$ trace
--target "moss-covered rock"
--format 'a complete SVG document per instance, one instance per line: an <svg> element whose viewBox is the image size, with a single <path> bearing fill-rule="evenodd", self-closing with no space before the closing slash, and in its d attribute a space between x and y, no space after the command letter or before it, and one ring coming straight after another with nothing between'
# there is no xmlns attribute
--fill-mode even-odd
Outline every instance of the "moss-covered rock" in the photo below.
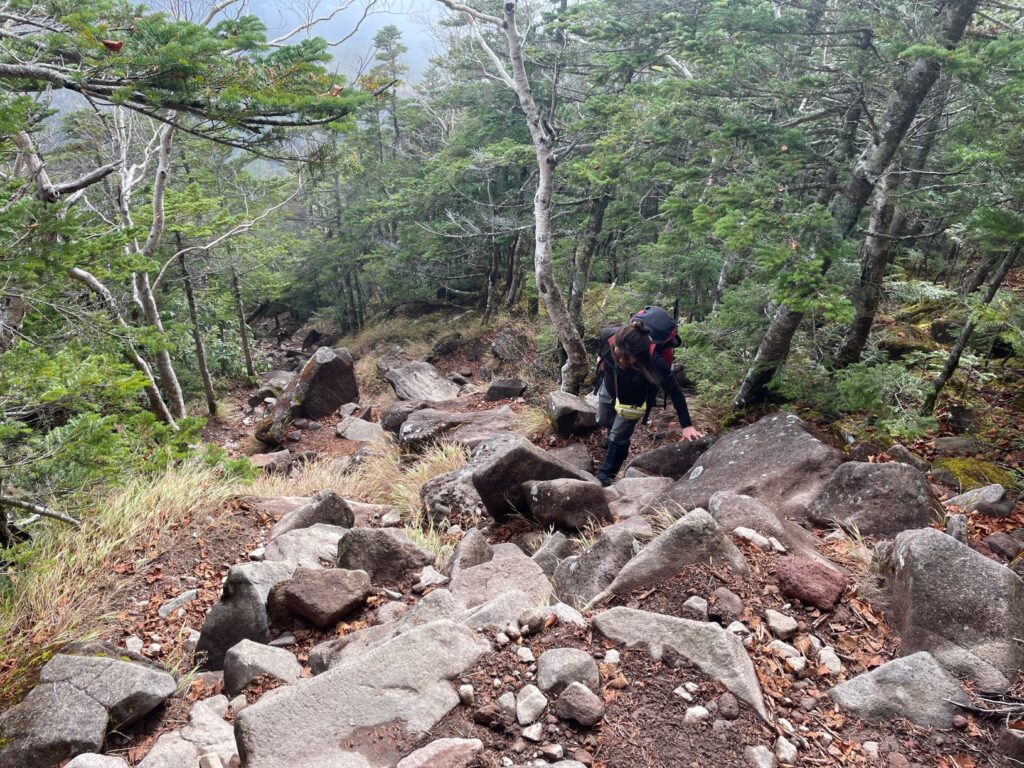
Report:
<svg viewBox="0 0 1024 768"><path fill-rule="evenodd" d="M958 457L936 459L932 467L936 471L945 471L955 478L961 491L965 491L996 483L1008 488L1015 487L1015 480L1014 476L994 463L974 458Z"/></svg>

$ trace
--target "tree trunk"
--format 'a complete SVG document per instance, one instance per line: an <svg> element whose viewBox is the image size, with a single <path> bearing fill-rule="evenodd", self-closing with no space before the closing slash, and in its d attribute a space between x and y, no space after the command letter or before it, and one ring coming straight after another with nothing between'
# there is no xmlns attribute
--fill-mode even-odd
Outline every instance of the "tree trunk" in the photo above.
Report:
<svg viewBox="0 0 1024 768"><path fill-rule="evenodd" d="M963 353L972 336L977 324L974 319L969 319L951 350L942 371L932 384L932 391L928 394L922 407L922 412L926 414L933 413L938 398L945 385L955 372L958 366ZM1021 246L1018 241L1006 255L999 269L989 280L988 287L982 302L982 307L991 304L1009 271L1021 253Z"/></svg>
<svg viewBox="0 0 1024 768"><path fill-rule="evenodd" d="M611 199L610 192L603 191L590 201L588 220L581 241L575 252L568 307L570 316L578 332L582 335L584 331L582 311L586 287L590 280L592 264L598 246L605 213Z"/></svg>
<svg viewBox="0 0 1024 768"><path fill-rule="evenodd" d="M852 231L875 185L891 162L918 111L940 72L940 63L933 57L918 57L902 78L877 121L878 131L855 165L845 186L833 199L829 207L833 218L832 235L842 240ZM737 410L763 402L767 392L767 385L786 361L803 313L781 306L773 318L751 366L734 399L733 408ZM953 0L940 6L937 40L948 48L957 46L979 0ZM832 264L827 255L822 264L823 271L827 271Z"/></svg>
<svg viewBox="0 0 1024 768"><path fill-rule="evenodd" d="M729 250L724 257L712 299L711 314L714 314L721 302L728 282L728 275L735 260L735 253Z"/></svg>
<svg viewBox="0 0 1024 768"><path fill-rule="evenodd" d="M237 273L233 264L230 269L231 285L231 289L238 318L241 344L247 375L252 379L256 375L253 364L249 340L248 332Z"/></svg>
<svg viewBox="0 0 1024 768"><path fill-rule="evenodd" d="M23 299L20 289L15 288L8 288L6 292L0 296L0 354L10 349L20 334L22 324L29 308Z"/></svg>
<svg viewBox="0 0 1024 768"><path fill-rule="evenodd" d="M147 383L144 388L150 403L150 410L162 421L176 427L175 419L165 403L157 385L149 364L143 359L129 339L124 339L126 354L133 366L145 376ZM87 271L74 267L69 273L72 278L82 283L99 296L116 323L126 331L130 330L128 325L118 308L112 294L103 284Z"/></svg>
<svg viewBox="0 0 1024 768"><path fill-rule="evenodd" d="M216 398L209 371L199 322L191 277L186 262L184 254L179 252L178 256L183 278L183 284L196 352L197 364L201 375L209 416L215 416L217 412Z"/></svg>
<svg viewBox="0 0 1024 768"><path fill-rule="evenodd" d="M510 0L503 3L504 21L502 28L506 38L512 66L512 84L526 118L533 143L538 167L538 185L534 200L535 242L534 262L536 282L539 295L544 304L556 335L566 354L566 361L562 368L562 390L575 394L579 392L589 371L589 360L581 335L574 324L553 273L551 211L554 177L557 161L552 145L554 138L550 130L543 122L529 82L515 17L516 3Z"/></svg>

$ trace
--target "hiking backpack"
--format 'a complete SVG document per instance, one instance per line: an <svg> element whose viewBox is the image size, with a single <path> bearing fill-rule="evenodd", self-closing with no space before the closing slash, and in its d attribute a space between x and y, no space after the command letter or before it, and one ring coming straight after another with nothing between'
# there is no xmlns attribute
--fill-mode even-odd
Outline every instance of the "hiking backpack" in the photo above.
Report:
<svg viewBox="0 0 1024 768"><path fill-rule="evenodd" d="M678 335L678 323L675 317L664 309L656 306L648 306L630 316L630 322L640 320L647 326L651 338L650 353L651 357L659 355L669 368L673 367L675 359L675 351L682 343ZM603 376L603 361L600 349L606 344L610 345L612 338L621 326L609 326L601 330L594 387L595 393L599 390ZM648 412L654 404L653 395L648 401Z"/></svg>

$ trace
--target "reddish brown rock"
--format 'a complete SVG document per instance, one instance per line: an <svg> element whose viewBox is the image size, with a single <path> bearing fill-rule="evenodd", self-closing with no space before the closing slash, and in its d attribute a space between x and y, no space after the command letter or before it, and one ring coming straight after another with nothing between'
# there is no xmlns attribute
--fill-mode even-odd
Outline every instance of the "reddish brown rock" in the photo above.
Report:
<svg viewBox="0 0 1024 768"><path fill-rule="evenodd" d="M327 627L336 623L347 614L365 603L372 591L368 574L358 570L298 568L290 580L280 585L284 606L292 613L307 619L319 627Z"/></svg>
<svg viewBox="0 0 1024 768"><path fill-rule="evenodd" d="M777 564L776 573L781 591L784 596L797 599L806 604L824 610L831 610L840 599L846 588L847 582L844 576L826 565L798 556L782 557Z"/></svg>

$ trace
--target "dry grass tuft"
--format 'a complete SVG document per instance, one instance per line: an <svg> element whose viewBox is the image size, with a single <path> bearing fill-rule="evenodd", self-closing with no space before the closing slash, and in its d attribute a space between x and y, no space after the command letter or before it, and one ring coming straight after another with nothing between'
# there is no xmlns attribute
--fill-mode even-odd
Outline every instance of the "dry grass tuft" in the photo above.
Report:
<svg viewBox="0 0 1024 768"><path fill-rule="evenodd" d="M538 435L543 438L554 434L554 422L546 409L535 406L528 406L515 414L514 424L516 431L526 435Z"/></svg>
<svg viewBox="0 0 1024 768"><path fill-rule="evenodd" d="M131 561L134 549L145 541L150 531L218 507L243 489L242 482L223 479L219 471L194 461L169 467L165 473L156 477L138 477L102 497L92 499L83 517L82 531L50 525L38 535L25 562L8 569L0 603L0 635L5 639L0 656L0 702L11 702L28 683L32 671L62 645L96 636L129 580L117 577L114 566Z"/></svg>

